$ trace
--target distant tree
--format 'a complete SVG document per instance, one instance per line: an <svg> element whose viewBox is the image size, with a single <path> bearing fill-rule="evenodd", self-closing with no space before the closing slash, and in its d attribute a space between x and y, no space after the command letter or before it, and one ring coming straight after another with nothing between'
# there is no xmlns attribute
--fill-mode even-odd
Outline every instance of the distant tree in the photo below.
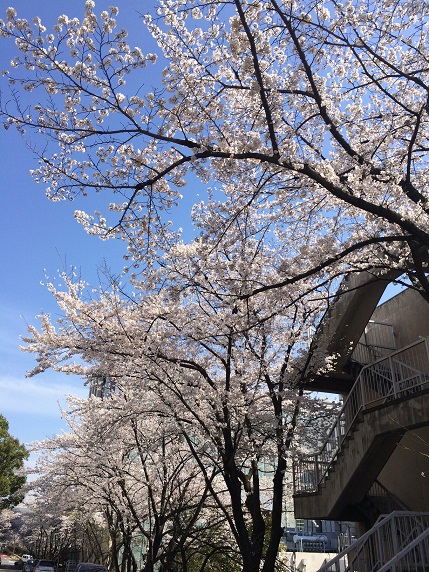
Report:
<svg viewBox="0 0 429 572"><path fill-rule="evenodd" d="M17 532L20 531L20 514L10 509L6 508L0 511L0 543L3 547L8 546L12 546L17 544Z"/></svg>
<svg viewBox="0 0 429 572"><path fill-rule="evenodd" d="M28 456L28 452L24 445L19 442L20 441L9 434L9 424L5 417L0 414L0 509L16 506L23 499L23 495L20 491L26 481L26 477L22 473L24 461Z"/></svg>
<svg viewBox="0 0 429 572"><path fill-rule="evenodd" d="M214 510L206 483L191 455L170 423L156 415L141 403L144 392L130 392L121 384L122 391L105 399L74 400L68 417L70 432L35 445L40 457L36 467L37 479L30 484L33 494L33 514L36 507L40 514L43 527L37 525L36 530L48 529L47 514L54 514L57 520L63 515L69 515L83 532L87 532L91 521L103 522L110 536L109 549L102 559L113 570L150 572L155 569L167 572L174 570L177 563L187 559L204 544L202 537L215 527L219 536L225 529L225 517ZM89 553L84 545L88 543L83 535L79 535L82 556ZM136 546L142 547L141 562L137 558ZM226 551L228 545L224 537L221 551ZM215 469L210 480L214 480L216 473ZM84 531L82 527L83 520L87 523ZM211 550L215 544L212 538Z"/></svg>
<svg viewBox="0 0 429 572"><path fill-rule="evenodd" d="M78 505L81 500L73 488L65 489L60 492L52 486L52 482L47 477L44 492L31 481L26 488L32 491L25 503L25 509L21 514L21 528L23 543L27 552L41 558L54 559L60 562L78 559L103 563L109 563L109 536L106 523L100 514L94 513L91 506Z"/></svg>

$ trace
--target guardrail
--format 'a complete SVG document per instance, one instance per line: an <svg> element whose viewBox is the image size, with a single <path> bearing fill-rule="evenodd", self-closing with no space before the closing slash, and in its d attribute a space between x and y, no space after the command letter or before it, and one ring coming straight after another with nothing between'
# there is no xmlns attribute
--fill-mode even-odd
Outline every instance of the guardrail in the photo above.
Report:
<svg viewBox="0 0 429 572"><path fill-rule="evenodd" d="M393 325L388 323L370 320L366 327L351 356L351 360L363 365L368 365L379 359L385 357L397 349Z"/></svg>
<svg viewBox="0 0 429 572"><path fill-rule="evenodd" d="M429 524L429 513L420 513L405 511L396 511L387 516L383 514L373 527L356 541L320 568L318 572L349 572L358 570L367 572L378 571L389 572L395 570L395 564L402 562L409 566L404 570L427 570L429 563L429 548L428 544Z"/></svg>
<svg viewBox="0 0 429 572"><path fill-rule="evenodd" d="M352 429L360 413L364 410L379 406L389 401L410 395L429 387L429 338L425 337L408 346L374 362L362 369L323 445L319 452L302 457L293 464L294 494L305 494L316 492L320 483L324 480L331 466L337 457L346 438Z"/></svg>
<svg viewBox="0 0 429 572"><path fill-rule="evenodd" d="M388 562L377 571L380 572L395 572L404 570L409 571L427 571L429 567L429 526L428 528L401 550Z"/></svg>

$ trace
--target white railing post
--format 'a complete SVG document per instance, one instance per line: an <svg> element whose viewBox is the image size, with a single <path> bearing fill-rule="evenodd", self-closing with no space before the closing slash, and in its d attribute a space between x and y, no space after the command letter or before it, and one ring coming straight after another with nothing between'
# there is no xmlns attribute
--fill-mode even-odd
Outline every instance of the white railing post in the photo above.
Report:
<svg viewBox="0 0 429 572"><path fill-rule="evenodd" d="M319 461L319 454L316 454L315 457L315 491L319 490L318 489L318 486L320 482L321 476L320 478Z"/></svg>
<svg viewBox="0 0 429 572"><path fill-rule="evenodd" d="M338 420L336 429L337 433L337 440L336 438L337 444L337 449L338 453L341 447L342 441L341 420L341 416L342 415L338 416Z"/></svg>
<svg viewBox="0 0 429 572"><path fill-rule="evenodd" d="M390 524L392 540L393 554L397 554L399 550L397 533L398 527L402 527L404 525L403 524L399 518L397 524L397 518L396 513L391 520Z"/></svg>
<svg viewBox="0 0 429 572"><path fill-rule="evenodd" d="M393 361L391 356L388 357L389 368L391 373L391 377L394 397L396 398L398 394L398 390L396 378L394 370ZM384 396L387 397L387 395Z"/></svg>
<svg viewBox="0 0 429 572"><path fill-rule="evenodd" d="M364 389L364 383L365 374L362 375L362 371L361 373L356 380L356 383L359 383L360 388L359 386L360 391L356 394L360 394L361 402L361 408L364 409L366 405L366 399ZM367 369L365 372L366 373Z"/></svg>

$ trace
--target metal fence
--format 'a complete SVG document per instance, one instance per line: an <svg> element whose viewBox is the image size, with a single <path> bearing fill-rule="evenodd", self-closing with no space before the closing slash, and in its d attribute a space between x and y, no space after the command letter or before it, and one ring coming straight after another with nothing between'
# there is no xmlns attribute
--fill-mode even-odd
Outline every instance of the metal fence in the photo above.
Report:
<svg viewBox="0 0 429 572"><path fill-rule="evenodd" d="M318 572L349 572L353 571L378 572L393 572L397 570L422 571L429 569L429 513L421 513L396 511L387 516L383 515L377 522L374 527L346 549L320 568Z"/></svg>
<svg viewBox="0 0 429 572"><path fill-rule="evenodd" d="M323 481L333 463L336 459L343 443L353 426L360 413L364 410L379 406L389 401L417 393L424 389L429 387L429 338L422 338L415 343L378 360L362 369L323 445L319 452L303 457L294 463L294 490L295 494L316 492L319 484Z"/></svg>
<svg viewBox="0 0 429 572"><path fill-rule="evenodd" d="M367 325L351 356L352 360L364 365L371 364L376 360L386 356L396 350L396 342L394 332L394 325L382 322L370 321Z"/></svg>

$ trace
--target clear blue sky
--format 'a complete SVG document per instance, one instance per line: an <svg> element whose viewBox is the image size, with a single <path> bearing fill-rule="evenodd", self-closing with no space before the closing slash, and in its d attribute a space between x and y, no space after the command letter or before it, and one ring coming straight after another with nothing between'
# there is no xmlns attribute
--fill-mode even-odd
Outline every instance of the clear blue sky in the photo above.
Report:
<svg viewBox="0 0 429 572"><path fill-rule="evenodd" d="M49 373L30 379L25 378L26 371L34 366L34 357L19 350L20 336L26 334L26 324L38 324L35 316L43 310L53 315L58 312L54 300L41 282L45 281L45 271L52 279L65 264L81 269L82 277L97 285L97 270L105 260L116 272L122 268L122 256L124 245L117 241L103 242L96 238L88 236L73 218L73 210L91 208L86 201L52 203L45 198L43 184L35 184L29 174L29 169L35 168L35 160L17 133L0 128L0 210L1 214L0 287L0 411L9 421L11 434L26 443L54 435L63 428L58 401L65 405L65 396L70 393L85 396L88 392L81 379ZM5 19L6 8L13 5L19 16L30 20L39 15L49 30L60 14L83 18L85 0L6 0L0 0L0 18ZM155 45L146 46L138 12L144 12L152 2L147 0L96 0L97 13L111 5L118 5L120 12L117 19L120 26L128 29L133 42L147 51L155 51ZM0 70L8 66L14 46L0 38Z"/></svg>

